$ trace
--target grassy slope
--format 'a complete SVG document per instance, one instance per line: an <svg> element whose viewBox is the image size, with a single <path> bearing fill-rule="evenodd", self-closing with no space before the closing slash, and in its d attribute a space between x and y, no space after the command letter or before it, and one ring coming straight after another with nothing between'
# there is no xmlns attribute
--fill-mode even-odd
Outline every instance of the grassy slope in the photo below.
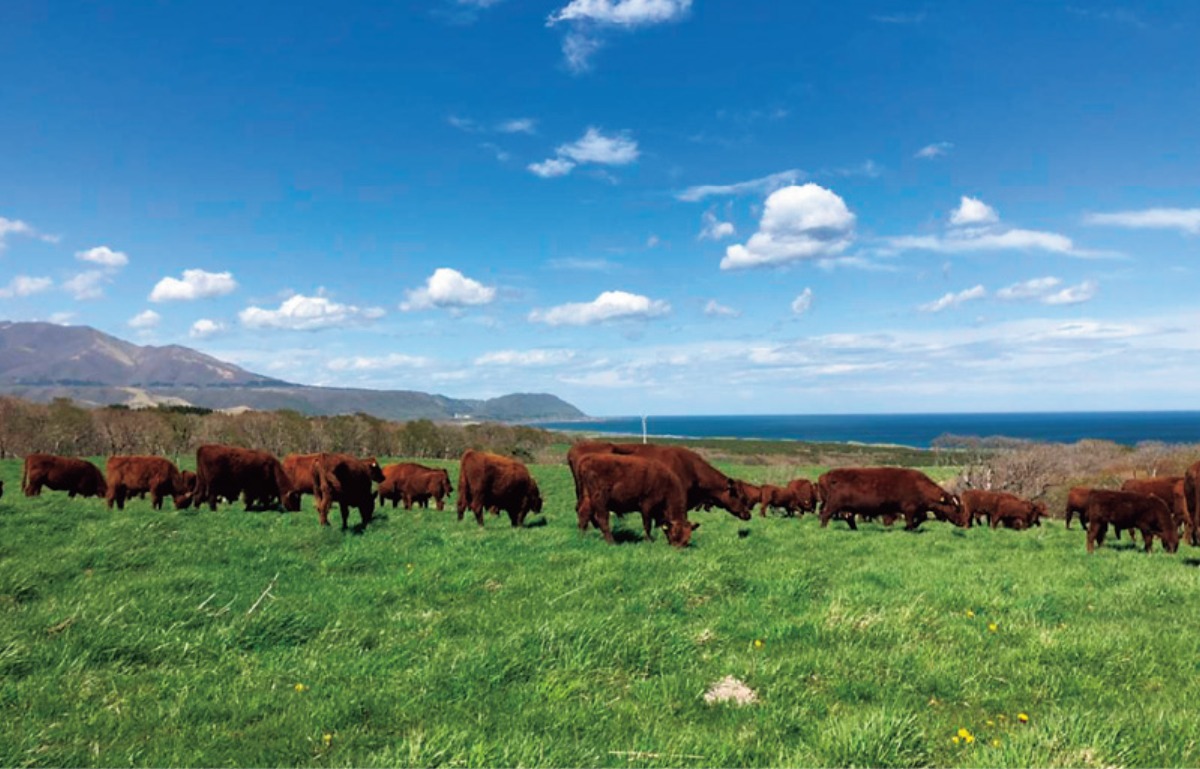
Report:
<svg viewBox="0 0 1200 769"><path fill-rule="evenodd" d="M448 512L393 512L361 537L318 528L308 500L302 514L153 512L141 501L121 512L49 492L36 501L19 497L19 465L5 461L0 470L9 490L0 505L0 765L601 765L1097 765L1195 765L1199 763L1200 635L1193 603L1200 576L1186 558L1109 547L1088 558L1078 529L1066 533L1057 522L1035 532L960 531L932 523L916 534L868 525L856 534L838 523L822 531L813 518L738 521L722 513L697 513L696 547L680 553L662 543L606 546L595 531L581 539L574 528L572 484L565 466L534 467L546 498L546 525L519 531L490 516L484 531ZM727 674L745 680L761 702L744 708L705 705L703 691ZM746 478L787 475L779 468L738 468ZM275 589L253 614L246 613L277 573ZM950 740L961 726L977 737L970 746ZM637 533L641 523L627 516L622 528Z"/></svg>

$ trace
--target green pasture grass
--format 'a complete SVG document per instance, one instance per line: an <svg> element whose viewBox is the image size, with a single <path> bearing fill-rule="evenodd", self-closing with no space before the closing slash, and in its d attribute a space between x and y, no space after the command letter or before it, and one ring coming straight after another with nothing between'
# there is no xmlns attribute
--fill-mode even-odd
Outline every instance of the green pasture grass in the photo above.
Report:
<svg viewBox="0 0 1200 769"><path fill-rule="evenodd" d="M565 466L533 466L545 498L545 513L520 531L489 515L484 530L452 511L390 509L362 534L319 528L309 498L301 513L151 510L148 501L132 501L123 512L47 490L38 500L20 497L18 462L0 463L7 490L0 507L0 766L43 766L1194 766L1200 763L1200 630L1195 602L1200 582L1195 550L1147 555L1122 543L1087 556L1079 528L1066 532L1058 521L1028 532L955 529L929 522L916 534L868 523L853 533L839 522L821 530L813 517L737 520L721 511L691 514L703 524L687 551L639 541L640 520L625 517L617 547L576 531L571 478ZM705 704L704 691L729 674L755 690L757 702L744 706ZM725 468L752 481L787 472L776 467Z"/></svg>

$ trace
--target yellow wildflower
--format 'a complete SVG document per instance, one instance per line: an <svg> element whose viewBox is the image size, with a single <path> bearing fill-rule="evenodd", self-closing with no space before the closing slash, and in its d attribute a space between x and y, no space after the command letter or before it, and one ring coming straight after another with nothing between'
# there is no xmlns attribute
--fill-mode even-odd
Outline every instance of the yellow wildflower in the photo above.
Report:
<svg viewBox="0 0 1200 769"><path fill-rule="evenodd" d="M990 720L985 721L986 726L991 727L995 725L994 721Z"/></svg>
<svg viewBox="0 0 1200 769"><path fill-rule="evenodd" d="M961 739L957 736L955 736L951 738L952 743L958 745Z"/></svg>
<svg viewBox="0 0 1200 769"><path fill-rule="evenodd" d="M971 744L975 741L975 737L972 735L968 735L968 736L964 738L964 739L967 744Z"/></svg>
<svg viewBox="0 0 1200 769"><path fill-rule="evenodd" d="M752 643L756 649L760 649L764 647L764 643L761 639L757 639Z"/></svg>
<svg viewBox="0 0 1200 769"><path fill-rule="evenodd" d="M968 609L966 612L966 617L969 618L974 618L975 614L973 610Z"/></svg>
<svg viewBox="0 0 1200 769"><path fill-rule="evenodd" d="M294 686L294 690L298 693L302 693L308 690L309 687L302 683L296 683Z"/></svg>
<svg viewBox="0 0 1200 769"><path fill-rule="evenodd" d="M995 623L989 623L988 628L989 631L994 633L998 631L998 625Z"/></svg>
<svg viewBox="0 0 1200 769"><path fill-rule="evenodd" d="M1000 739L996 738L993 738L990 743L992 747L1000 747L1001 743Z"/></svg>
<svg viewBox="0 0 1200 769"><path fill-rule="evenodd" d="M971 733L965 727L959 729L957 733L960 738L966 739L971 737Z"/></svg>
<svg viewBox="0 0 1200 769"><path fill-rule="evenodd" d="M1018 714L1017 719L1022 723L1029 723L1029 717L1026 713L1022 712Z"/></svg>
<svg viewBox="0 0 1200 769"><path fill-rule="evenodd" d="M333 735L330 733L324 733L322 738L323 742L326 747L330 746L333 738Z"/></svg>

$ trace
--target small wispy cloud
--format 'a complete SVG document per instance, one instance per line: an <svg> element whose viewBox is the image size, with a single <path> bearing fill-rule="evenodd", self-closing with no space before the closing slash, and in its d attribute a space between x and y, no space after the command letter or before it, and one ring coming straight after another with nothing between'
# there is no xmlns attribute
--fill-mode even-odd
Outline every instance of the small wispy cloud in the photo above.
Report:
<svg viewBox="0 0 1200 769"><path fill-rule="evenodd" d="M592 70L594 55L602 48L605 37L616 29L626 31L676 21L685 17L693 0L573 0L548 17L546 27L565 25L568 29L561 42L565 65L573 74L581 74Z"/></svg>
<svg viewBox="0 0 1200 769"><path fill-rule="evenodd" d="M1083 218L1086 224L1138 229L1175 229L1191 235L1200 234L1200 208L1185 209L1181 208L1152 208L1150 209L1121 211L1117 212L1088 214Z"/></svg>
<svg viewBox="0 0 1200 769"><path fill-rule="evenodd" d="M675 198L685 202L697 202L710 197L724 197L751 194L768 194L806 178L807 174L799 169L790 169L758 178L727 184L713 184L692 186L676 193Z"/></svg>
<svg viewBox="0 0 1200 769"><path fill-rule="evenodd" d="M953 148L955 144L948 142L936 142L923 147L915 153L914 157L918 159L933 159L947 155Z"/></svg>
<svg viewBox="0 0 1200 769"><path fill-rule="evenodd" d="M907 13L877 14L870 17L872 21L883 24L904 25L910 25L919 24L925 20L927 16L926 11L922 11Z"/></svg>
<svg viewBox="0 0 1200 769"><path fill-rule="evenodd" d="M962 291L948 293L936 300L920 306L919 308L922 312L933 313L941 312L947 309L958 307L967 302L984 298L987 294L986 289L981 285L977 285L971 288Z"/></svg>

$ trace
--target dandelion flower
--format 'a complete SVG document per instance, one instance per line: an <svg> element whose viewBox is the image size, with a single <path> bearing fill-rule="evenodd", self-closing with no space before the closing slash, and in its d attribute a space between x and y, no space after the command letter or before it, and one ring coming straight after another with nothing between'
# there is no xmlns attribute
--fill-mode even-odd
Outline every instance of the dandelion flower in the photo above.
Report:
<svg viewBox="0 0 1200 769"><path fill-rule="evenodd" d="M1026 713L1022 712L1018 714L1017 719L1022 723L1029 723L1029 717Z"/></svg>
<svg viewBox="0 0 1200 769"><path fill-rule="evenodd" d="M968 609L966 612L966 617L969 618L974 618L975 614L973 610Z"/></svg>
<svg viewBox="0 0 1200 769"><path fill-rule="evenodd" d="M971 737L971 732L964 727L959 729L957 733L958 736L964 739L967 739Z"/></svg>
<svg viewBox="0 0 1200 769"><path fill-rule="evenodd" d="M951 738L952 743L958 745L961 739L957 736L955 736Z"/></svg>
<svg viewBox="0 0 1200 769"><path fill-rule="evenodd" d="M753 642L754 648L759 649L763 648L764 643L761 639L757 639Z"/></svg>
<svg viewBox="0 0 1200 769"><path fill-rule="evenodd" d="M322 738L323 742L326 747L330 746L333 738L333 735L330 733L324 733Z"/></svg>
<svg viewBox="0 0 1200 769"><path fill-rule="evenodd" d="M302 693L308 690L309 687L302 683L296 683L294 686L294 690L298 693Z"/></svg>
<svg viewBox="0 0 1200 769"><path fill-rule="evenodd" d="M994 633L998 631L998 625L995 623L989 623L988 628L989 631Z"/></svg>
<svg viewBox="0 0 1200 769"><path fill-rule="evenodd" d="M966 744L971 744L975 741L975 737L972 735L968 735L968 736L964 738Z"/></svg>
<svg viewBox="0 0 1200 769"><path fill-rule="evenodd" d="M1000 747L1001 743L1001 741L997 738L993 738L990 743L992 747Z"/></svg>

